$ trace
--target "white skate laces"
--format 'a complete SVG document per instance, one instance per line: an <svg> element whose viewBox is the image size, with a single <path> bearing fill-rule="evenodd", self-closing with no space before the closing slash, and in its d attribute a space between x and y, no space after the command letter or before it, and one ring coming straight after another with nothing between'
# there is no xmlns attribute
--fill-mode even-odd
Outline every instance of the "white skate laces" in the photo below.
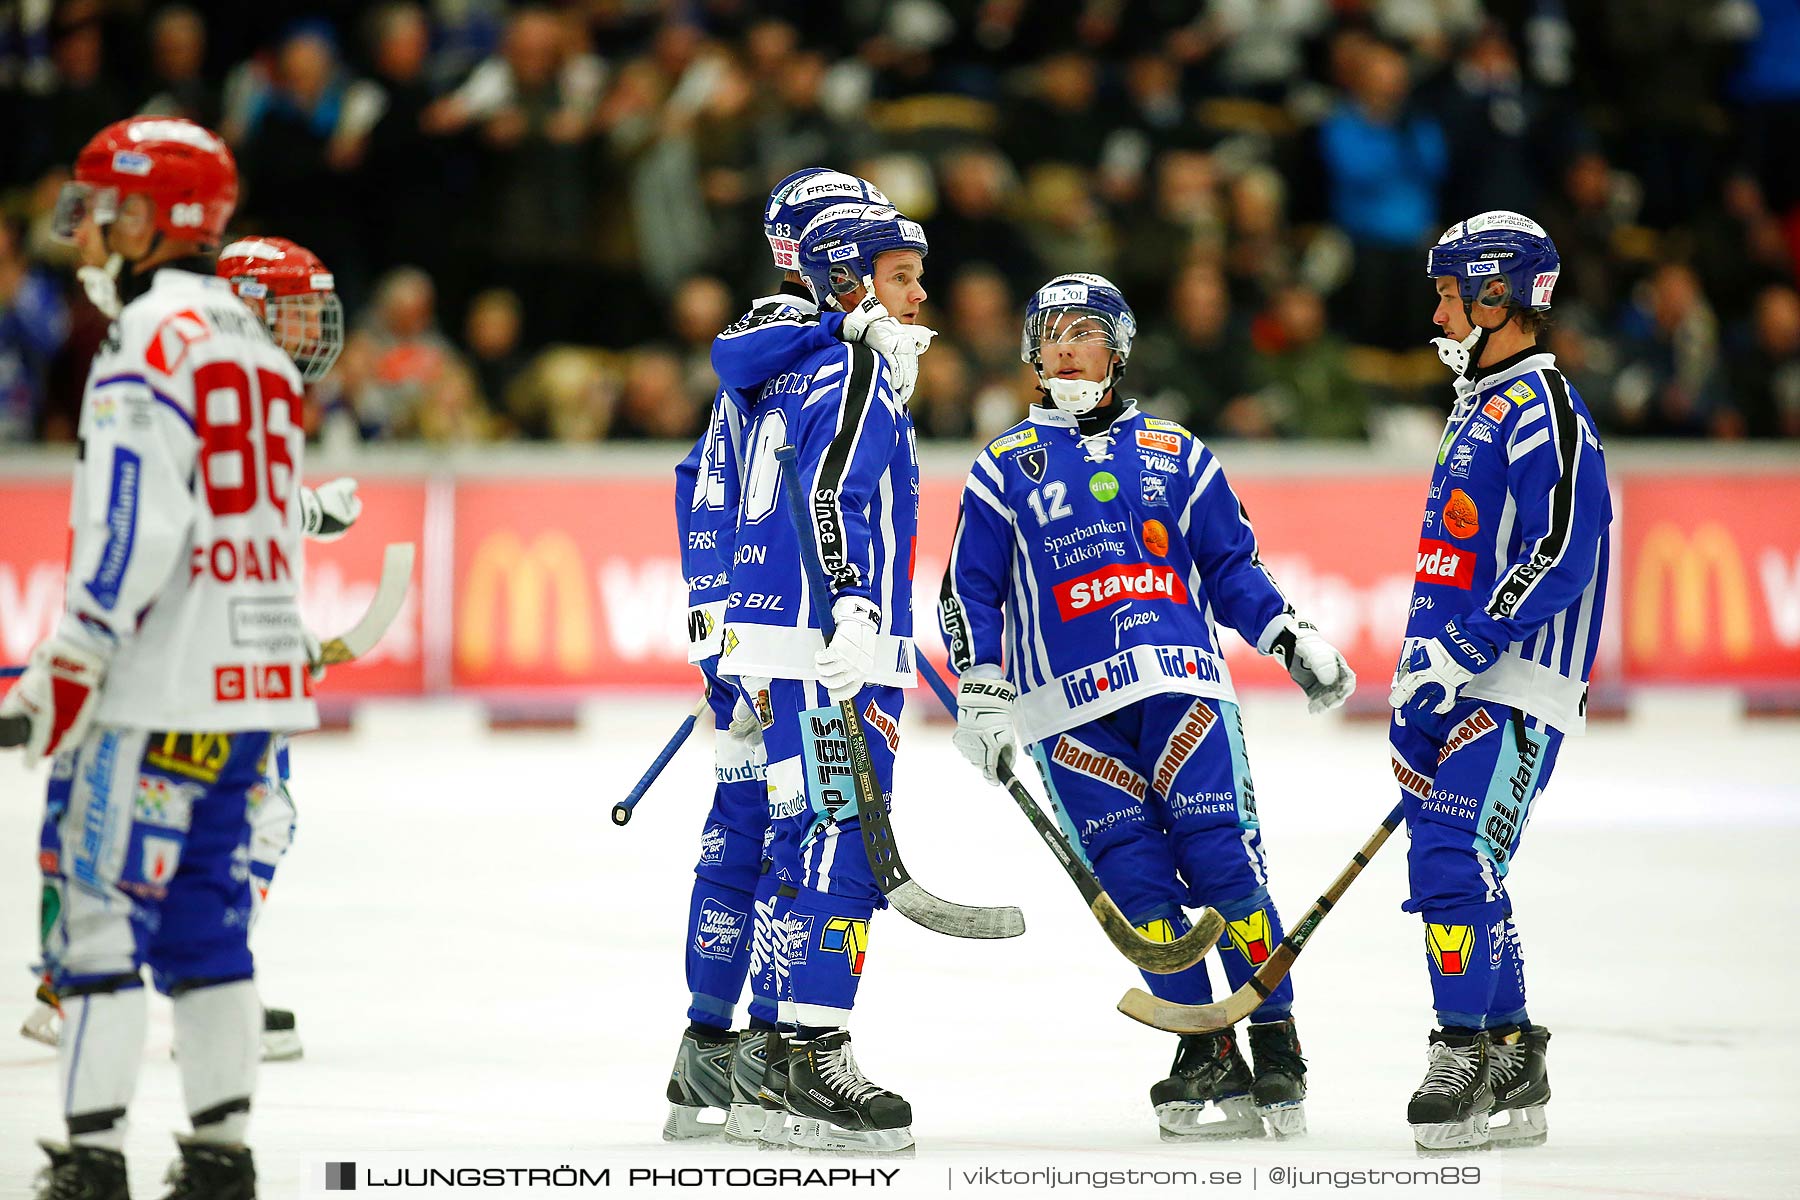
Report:
<svg viewBox="0 0 1800 1200"><path fill-rule="evenodd" d="M820 1077L828 1084L836 1089L853 1103L861 1103L884 1090L862 1075L853 1057L850 1041L846 1040L839 1049L819 1053L818 1057Z"/></svg>
<svg viewBox="0 0 1800 1200"><path fill-rule="evenodd" d="M1478 1056L1472 1047L1466 1053L1441 1042L1431 1044L1427 1076L1418 1090L1418 1094L1434 1094L1459 1095L1473 1080L1478 1068Z"/></svg>

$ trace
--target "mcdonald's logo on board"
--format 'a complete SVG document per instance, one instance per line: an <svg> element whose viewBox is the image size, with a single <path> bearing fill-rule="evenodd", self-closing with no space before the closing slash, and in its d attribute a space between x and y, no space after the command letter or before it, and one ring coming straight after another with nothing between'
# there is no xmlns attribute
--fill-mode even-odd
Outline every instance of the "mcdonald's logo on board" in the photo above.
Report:
<svg viewBox="0 0 1800 1200"><path fill-rule="evenodd" d="M1722 523L1708 522L1688 531L1666 521L1651 528L1639 544L1626 613L1630 651L1639 661L1657 658L1672 649L1683 655L1698 655L1716 646L1732 661L1749 658L1754 642L1749 579L1737 543Z"/></svg>
<svg viewBox="0 0 1800 1200"><path fill-rule="evenodd" d="M596 653L591 591L585 563L573 539L566 532L542 532L527 541L509 529L488 534L474 550L457 607L457 657L462 668L479 673L497 667L532 667L549 659L560 673L576 676L590 668Z"/></svg>

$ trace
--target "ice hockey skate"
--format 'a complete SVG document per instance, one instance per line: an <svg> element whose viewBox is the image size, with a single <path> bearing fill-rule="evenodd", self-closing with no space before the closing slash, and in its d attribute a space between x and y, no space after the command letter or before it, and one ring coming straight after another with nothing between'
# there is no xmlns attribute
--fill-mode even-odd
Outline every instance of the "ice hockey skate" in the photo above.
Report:
<svg viewBox="0 0 1800 1200"><path fill-rule="evenodd" d="M1304 1106L1306 1070L1293 1018L1284 1021L1249 1025L1249 1039L1253 1068L1252 1098L1258 1115L1266 1122L1268 1132L1279 1138L1302 1136L1307 1130Z"/></svg>
<svg viewBox="0 0 1800 1200"><path fill-rule="evenodd" d="M1426 1077L1409 1102L1407 1118L1412 1127L1417 1150L1428 1153L1486 1148L1489 1141L1489 1111L1495 1101L1490 1082L1489 1042L1487 1033L1456 1034L1434 1029L1429 1040L1429 1064Z"/></svg>
<svg viewBox="0 0 1800 1200"><path fill-rule="evenodd" d="M1546 1106L1551 1094L1547 1073L1547 1044L1551 1035L1543 1026L1512 1030L1502 1036L1490 1032L1489 1049L1493 1102L1490 1112L1489 1138L1492 1145L1503 1148L1524 1148L1543 1144L1547 1138ZM1496 1124L1493 1120L1504 1116L1504 1122Z"/></svg>
<svg viewBox="0 0 1800 1200"><path fill-rule="evenodd" d="M170 1168L166 1179L172 1186L161 1200L256 1200L256 1174L251 1151L243 1146L203 1142L176 1135L180 1158Z"/></svg>
<svg viewBox="0 0 1800 1200"><path fill-rule="evenodd" d="M732 1103L732 1062L737 1042L735 1036L728 1032L702 1035L690 1027L683 1035L666 1092L671 1108L663 1130L663 1140L670 1141L722 1136L726 1132L724 1122L702 1119L709 1109L727 1115Z"/></svg>
<svg viewBox="0 0 1800 1200"><path fill-rule="evenodd" d="M63 1145L42 1140L38 1144L51 1160L38 1176L37 1200L129 1200L125 1161L122 1153L97 1147Z"/></svg>
<svg viewBox="0 0 1800 1200"><path fill-rule="evenodd" d="M41 982L37 989L32 1009L28 1013L20 1029L21 1036L51 1047L59 1046L62 1014L56 995L45 982Z"/></svg>
<svg viewBox="0 0 1800 1200"><path fill-rule="evenodd" d="M297 1033L296 1017L292 1011L272 1008L264 1008L261 1040L261 1057L264 1062L297 1060L303 1056L303 1048Z"/></svg>
<svg viewBox="0 0 1800 1200"><path fill-rule="evenodd" d="M765 1114L760 1137L763 1145L785 1147L790 1145L787 1135L792 1115L787 1106L788 1068L790 1038L785 1034L776 1031L765 1042L766 1063L761 1083L756 1093L756 1099Z"/></svg>
<svg viewBox="0 0 1800 1200"><path fill-rule="evenodd" d="M1253 1085L1251 1072L1237 1047L1233 1030L1222 1030L1211 1033L1182 1035L1169 1076L1151 1087L1151 1095L1163 1141L1177 1141L1263 1137L1264 1128L1251 1094Z"/></svg>
<svg viewBox="0 0 1800 1200"><path fill-rule="evenodd" d="M790 1115L788 1142L801 1148L842 1152L886 1153L903 1150L913 1145L910 1103L866 1078L854 1060L849 1032L840 1029L808 1042L795 1042L789 1047L787 1101Z"/></svg>
<svg viewBox="0 0 1800 1200"><path fill-rule="evenodd" d="M759 1098L769 1066L768 1044L771 1035L778 1039L780 1035L764 1030L746 1030L739 1033L732 1063L730 1108L725 1127L725 1134L734 1140L756 1142L761 1140L765 1126L774 1114L762 1105Z"/></svg>

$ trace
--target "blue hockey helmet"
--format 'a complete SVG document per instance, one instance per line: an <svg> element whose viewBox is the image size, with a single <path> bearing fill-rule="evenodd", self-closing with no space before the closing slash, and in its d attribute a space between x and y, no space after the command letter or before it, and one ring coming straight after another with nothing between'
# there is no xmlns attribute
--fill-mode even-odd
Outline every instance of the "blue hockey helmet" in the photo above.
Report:
<svg viewBox="0 0 1800 1200"><path fill-rule="evenodd" d="M777 268L786 271L798 271L798 241L807 224L820 212L834 204L854 202L890 205L888 198L874 185L859 177L822 167L807 167L788 175L772 190L765 207L764 230Z"/></svg>
<svg viewBox="0 0 1800 1200"><path fill-rule="evenodd" d="M1502 209L1477 215L1450 227L1428 253L1427 274L1432 278L1455 276L1465 308L1473 302L1493 309L1511 304L1536 310L1548 310L1560 269L1560 259L1553 241L1539 224L1520 214ZM1495 279L1504 281L1504 291L1487 287Z"/></svg>
<svg viewBox="0 0 1800 1200"><path fill-rule="evenodd" d="M1034 367L1054 405L1075 416L1091 411L1123 376L1136 333L1135 315L1119 289L1102 276L1077 272L1058 276L1039 288L1028 301L1021 338L1021 359ZM1063 380L1044 380L1041 347L1045 341L1103 341L1113 350L1113 361L1106 378L1098 383Z"/></svg>
<svg viewBox="0 0 1800 1200"><path fill-rule="evenodd" d="M846 203L832 205L819 212L801 232L797 247L798 269L821 308L836 302L836 298L861 286L865 278L873 277L877 257L889 251L911 250L924 257L930 249L922 227L886 204Z"/></svg>

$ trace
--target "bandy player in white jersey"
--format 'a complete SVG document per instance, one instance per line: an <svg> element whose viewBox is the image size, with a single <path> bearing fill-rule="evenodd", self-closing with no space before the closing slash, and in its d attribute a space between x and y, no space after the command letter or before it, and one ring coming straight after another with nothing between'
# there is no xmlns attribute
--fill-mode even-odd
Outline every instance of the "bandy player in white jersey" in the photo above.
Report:
<svg viewBox="0 0 1800 1200"><path fill-rule="evenodd" d="M343 312L333 276L315 254L285 238L253 237L234 241L219 252L215 271L268 327L273 339L294 361L307 385L324 378L338 359L344 344ZM248 815L251 826L252 930L263 910L274 876L294 838L296 811L289 790L289 750L286 737L277 738L269 756L269 777L249 794ZM339 477L314 488L302 486L299 491L302 528L307 539L329 543L345 536L362 511L355 478ZM264 1006L261 1056L264 1062L298 1059L303 1052L293 1011ZM27 1038L55 1048L61 1035L62 1015L48 975L40 981L35 1003L19 1031ZM61 859L59 823L45 822L39 856L45 862ZM56 895L53 885L45 890L48 898Z"/></svg>
<svg viewBox="0 0 1800 1200"><path fill-rule="evenodd" d="M255 1196L255 1168L244 1142L257 1067L261 1014L246 937L251 907L247 794L264 780L275 735L314 727L309 647L298 609L303 549L299 491L303 449L300 372L214 269L212 258L237 199L234 159L218 136L192 122L157 118L119 121L87 143L57 206L56 230L78 244L90 293L120 307L91 370L80 416L81 457L74 478L65 610L54 633L34 650L26 673L0 706L0 714L29 719L28 756L54 756L47 804L60 833L56 862L47 862L46 962L68 1019L59 1050L67 1146L51 1146L47 1194L126 1200L123 1146L146 1027L143 967L172 1000L178 1060L193 1135L182 1137L171 1197L234 1200Z"/></svg>

